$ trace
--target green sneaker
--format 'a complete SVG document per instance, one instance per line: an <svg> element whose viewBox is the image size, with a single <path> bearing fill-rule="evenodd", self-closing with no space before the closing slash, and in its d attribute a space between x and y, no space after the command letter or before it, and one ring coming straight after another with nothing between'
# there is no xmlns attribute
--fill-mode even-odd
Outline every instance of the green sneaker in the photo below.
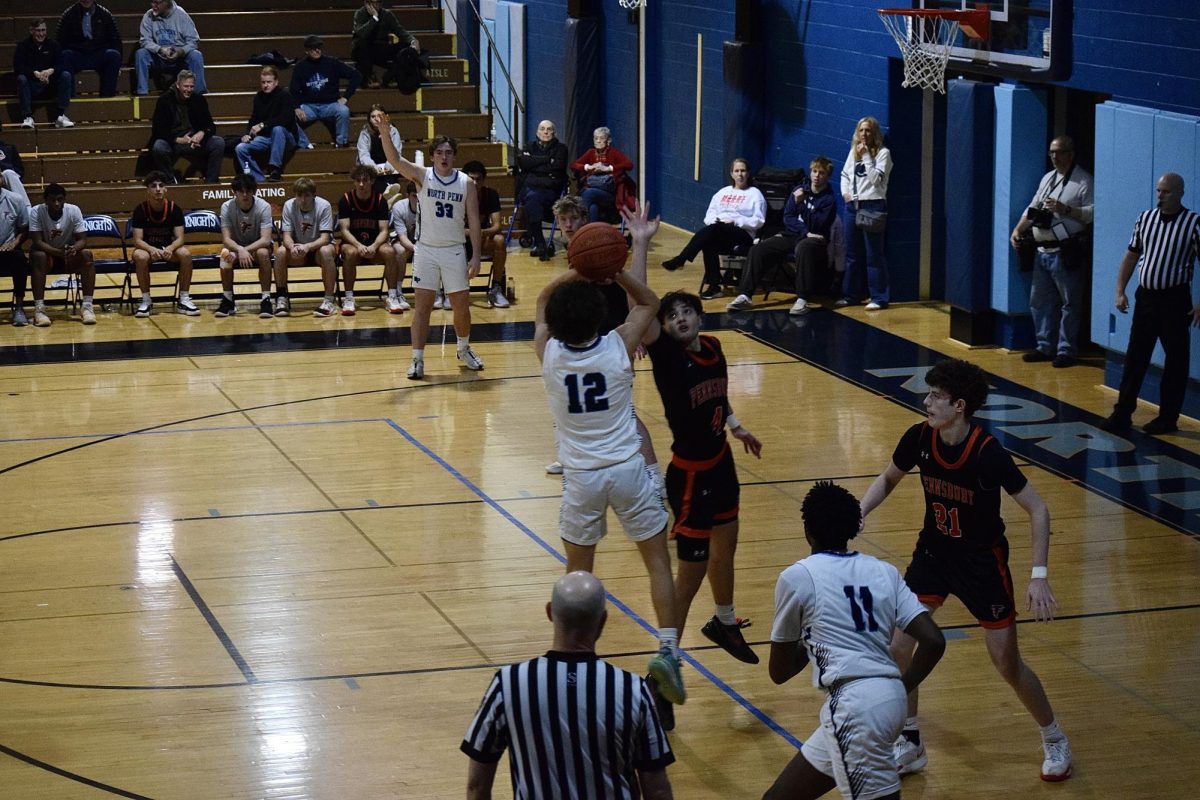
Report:
<svg viewBox="0 0 1200 800"><path fill-rule="evenodd" d="M683 684L678 658L668 648L664 647L654 656L649 661L648 671L655 679L658 685L658 690L665 699L674 704L681 705L686 702L686 690Z"/></svg>

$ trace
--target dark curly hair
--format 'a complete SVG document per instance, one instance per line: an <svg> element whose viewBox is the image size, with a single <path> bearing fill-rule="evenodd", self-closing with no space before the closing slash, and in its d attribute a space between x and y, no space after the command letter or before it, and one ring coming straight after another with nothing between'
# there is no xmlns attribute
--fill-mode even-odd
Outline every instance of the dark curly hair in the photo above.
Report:
<svg viewBox="0 0 1200 800"><path fill-rule="evenodd" d="M981 368L963 359L941 361L928 371L925 380L928 386L945 392L952 402L962 399L965 403L965 416L970 417L985 404L988 393L988 385L987 376Z"/></svg>
<svg viewBox="0 0 1200 800"><path fill-rule="evenodd" d="M699 315L703 315L703 308L701 300L698 296L687 292L677 290L667 294L661 299L657 314L657 319L661 325L666 316L678 303L690 307Z"/></svg>
<svg viewBox="0 0 1200 800"><path fill-rule="evenodd" d="M606 312L606 303L603 295L595 285L586 281L570 281L556 287L549 298L545 311L546 322L552 336L570 345L582 345L595 337Z"/></svg>
<svg viewBox="0 0 1200 800"><path fill-rule="evenodd" d="M801 512L805 532L816 549L840 550L845 549L848 541L856 537L861 525L861 507L858 499L846 489L828 480L816 482L802 501Z"/></svg>

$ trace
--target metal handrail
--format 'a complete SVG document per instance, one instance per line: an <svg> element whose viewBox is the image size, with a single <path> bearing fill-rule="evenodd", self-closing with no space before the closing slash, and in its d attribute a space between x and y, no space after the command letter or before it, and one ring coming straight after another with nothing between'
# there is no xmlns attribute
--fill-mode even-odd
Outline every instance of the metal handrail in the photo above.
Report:
<svg viewBox="0 0 1200 800"><path fill-rule="evenodd" d="M491 78L492 55L499 52L495 42L483 20L476 0L468 0L479 27L488 40L488 52L486 60L480 57L472 42L467 43L471 52L487 70L486 79L488 87L488 111L492 118L493 132L496 119L494 111L496 107ZM522 100L502 59L497 58L496 62L499 66L513 98L513 111L511 128L502 120L512 147L512 152L517 152L520 145L517 133L520 129L520 119L525 110ZM457 29L458 23L452 3L447 3L446 7Z"/></svg>

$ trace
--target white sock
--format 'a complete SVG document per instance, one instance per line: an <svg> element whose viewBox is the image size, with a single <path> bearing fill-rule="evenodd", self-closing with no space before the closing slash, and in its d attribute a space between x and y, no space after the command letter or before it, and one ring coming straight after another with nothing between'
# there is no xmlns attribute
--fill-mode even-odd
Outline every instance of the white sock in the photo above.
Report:
<svg viewBox="0 0 1200 800"><path fill-rule="evenodd" d="M185 290L181 290L179 296L179 303L185 303L191 300L190 296L190 292Z"/></svg>
<svg viewBox="0 0 1200 800"><path fill-rule="evenodd" d="M148 292L142 292L142 303L148 305L152 304L151 294Z"/></svg>
<svg viewBox="0 0 1200 800"><path fill-rule="evenodd" d="M412 356L413 360L424 361L424 348L415 348L415 346L412 350Z"/></svg>
<svg viewBox="0 0 1200 800"><path fill-rule="evenodd" d="M266 300L270 300L271 294L269 290L267 291L261 291L262 299Z"/></svg>
<svg viewBox="0 0 1200 800"><path fill-rule="evenodd" d="M45 308L45 304L44 300L35 300L35 310L38 311L44 312Z"/></svg>
<svg viewBox="0 0 1200 800"><path fill-rule="evenodd" d="M725 625L736 625L737 623L733 604L723 605L715 605L715 615L720 622Z"/></svg>
<svg viewBox="0 0 1200 800"><path fill-rule="evenodd" d="M1041 736L1044 741L1055 741L1065 739L1065 735L1061 729L1056 718L1048 725L1040 728Z"/></svg>
<svg viewBox="0 0 1200 800"><path fill-rule="evenodd" d="M392 299L396 299L397 295L397 290L394 288L389 288L388 291L388 298Z"/></svg>
<svg viewBox="0 0 1200 800"><path fill-rule="evenodd" d="M469 336L465 337L457 337L457 349L460 351L464 350L468 348L470 343L469 340Z"/></svg>
<svg viewBox="0 0 1200 800"><path fill-rule="evenodd" d="M223 296L232 302L234 299L234 295L232 290L227 291L223 291Z"/></svg>
<svg viewBox="0 0 1200 800"><path fill-rule="evenodd" d="M332 295L328 294L323 297L325 303L326 302L332 304L334 301L334 295Z"/></svg>
<svg viewBox="0 0 1200 800"><path fill-rule="evenodd" d="M349 290L344 293L344 295L346 300L350 301L354 301L354 292Z"/></svg>
<svg viewBox="0 0 1200 800"><path fill-rule="evenodd" d="M83 306L89 306L93 305L93 295L86 295L88 296L83 296L82 301Z"/></svg>
<svg viewBox="0 0 1200 800"><path fill-rule="evenodd" d="M678 632L676 628L660 628L658 632L658 640L661 647L669 648L673 654L678 650L679 642Z"/></svg>

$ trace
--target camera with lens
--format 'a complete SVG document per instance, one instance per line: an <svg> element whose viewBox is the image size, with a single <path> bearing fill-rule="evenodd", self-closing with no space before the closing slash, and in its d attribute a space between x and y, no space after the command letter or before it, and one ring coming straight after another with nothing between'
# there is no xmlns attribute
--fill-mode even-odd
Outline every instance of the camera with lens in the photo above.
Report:
<svg viewBox="0 0 1200 800"><path fill-rule="evenodd" d="M1054 223L1054 217L1053 213L1043 207L1037 207L1029 206L1026 212L1026 218L1031 222L1034 227L1043 228L1051 228Z"/></svg>

